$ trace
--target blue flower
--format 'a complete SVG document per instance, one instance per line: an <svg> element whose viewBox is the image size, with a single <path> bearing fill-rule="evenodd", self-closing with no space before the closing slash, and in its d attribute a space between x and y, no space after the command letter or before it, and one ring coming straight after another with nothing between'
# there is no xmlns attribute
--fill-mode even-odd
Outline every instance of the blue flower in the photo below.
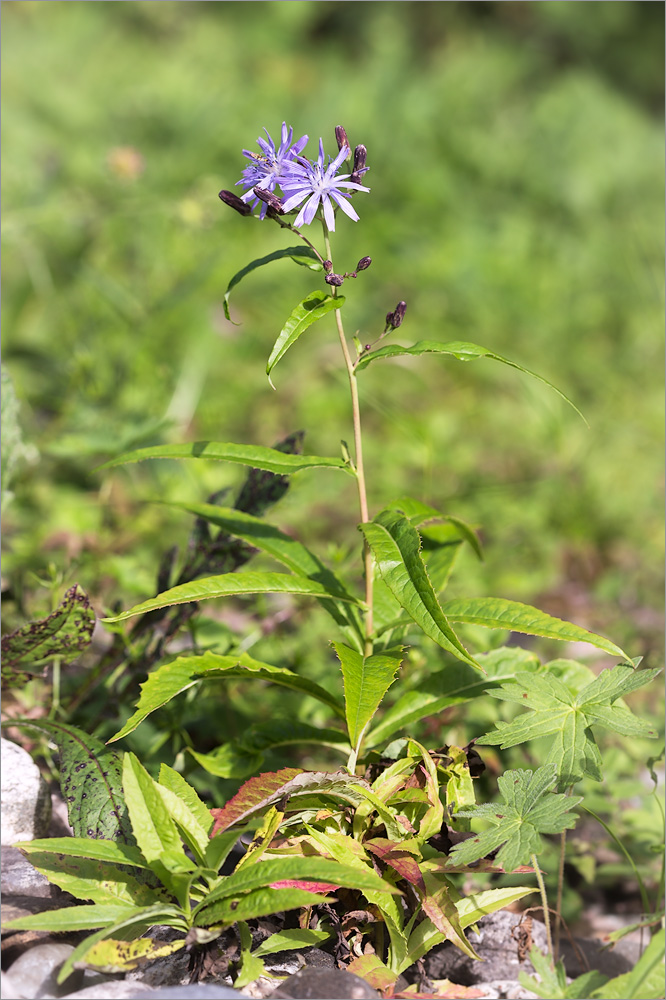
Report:
<svg viewBox="0 0 666 1000"><path fill-rule="evenodd" d="M342 163L350 154L349 148L344 145L335 158L326 167L322 140L320 138L318 159L312 163L300 156L283 165L284 175L280 181L283 192L283 207L286 213L306 200L294 223L295 227L311 224L321 204L325 222L329 231L335 231L335 218L333 202L348 216L354 221L358 221L359 216L351 205L349 196L340 189L355 190L367 192L369 188L348 180L349 174L335 176Z"/></svg>
<svg viewBox="0 0 666 1000"><path fill-rule="evenodd" d="M277 150L274 142L267 130L265 130L268 142L259 136L257 143L262 151L261 155L243 149L243 154L251 161L249 166L244 169L242 179L236 183L245 187L241 200L246 203L250 202L253 208L261 202L253 192L255 186L272 192L281 181L284 168L304 149L309 137L305 135L292 145L293 129L287 127L283 121L281 133L281 144ZM264 219L267 209L267 204L261 203L260 217Z"/></svg>

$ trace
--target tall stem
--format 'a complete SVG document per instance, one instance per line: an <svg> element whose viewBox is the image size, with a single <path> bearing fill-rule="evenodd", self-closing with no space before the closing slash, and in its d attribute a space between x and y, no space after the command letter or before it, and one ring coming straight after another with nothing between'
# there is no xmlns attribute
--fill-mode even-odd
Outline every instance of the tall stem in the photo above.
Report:
<svg viewBox="0 0 666 1000"><path fill-rule="evenodd" d="M369 516L363 457L361 419L357 380L344 331L340 309L336 308L334 313L341 346L349 381L351 398L354 436L354 455L361 522L365 523L370 520ZM364 539L363 555L365 574L365 601L367 608L365 615L365 634L364 653L366 657L372 655L374 626L373 617L373 596L374 566L371 551L368 544ZM328 260L332 260L328 229L323 227ZM337 298L337 288L332 286L332 297Z"/></svg>
<svg viewBox="0 0 666 1000"><path fill-rule="evenodd" d="M547 944L550 956L551 968L554 968L555 962L551 932L550 918L546 888L542 873L535 854L532 854L530 860L535 872L541 896L546 932Z"/></svg>

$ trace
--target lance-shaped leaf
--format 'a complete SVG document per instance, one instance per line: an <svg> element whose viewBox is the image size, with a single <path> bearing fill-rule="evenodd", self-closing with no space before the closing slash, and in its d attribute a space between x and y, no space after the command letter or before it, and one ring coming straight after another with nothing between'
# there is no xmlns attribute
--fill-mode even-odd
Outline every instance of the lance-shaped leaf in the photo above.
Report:
<svg viewBox="0 0 666 1000"><path fill-rule="evenodd" d="M148 962L171 955L185 947L187 942L184 937L168 943L156 938L144 937L133 941L125 941L109 938L96 942L79 958L79 962L108 974L125 973L144 966Z"/></svg>
<svg viewBox="0 0 666 1000"><path fill-rule="evenodd" d="M305 469L323 467L341 469L352 475L354 474L349 464L340 458L297 455L283 452L277 449L254 445L205 441L188 443L159 445L135 450L120 455L99 466L96 471L150 459L204 459L229 462L274 473L280 475L290 475Z"/></svg>
<svg viewBox="0 0 666 1000"><path fill-rule="evenodd" d="M78 657L91 642L95 621L95 614L85 593L80 586L74 585L65 594L60 604L52 614L42 620L26 623L17 630L2 636L2 686L15 686L26 682L30 674L38 671L57 657L62 664L67 664Z"/></svg>
<svg viewBox="0 0 666 1000"><path fill-rule="evenodd" d="M314 251L309 247L302 245L283 249L254 260L235 274L229 282L223 300L223 307L226 319L231 321L229 310L229 299L231 291L249 274L261 267L275 261L287 258L306 266L313 270L322 270L322 265Z"/></svg>
<svg viewBox="0 0 666 1000"><path fill-rule="evenodd" d="M249 920L291 909L314 906L331 901L329 896L298 888L274 888L269 887L255 889L236 897L227 897L214 901L195 914L194 923L195 927L207 927L220 924L229 926L240 921Z"/></svg>
<svg viewBox="0 0 666 1000"><path fill-rule="evenodd" d="M365 729L375 713L385 694L394 681L402 659L403 647L387 650L380 654L364 657L360 653L341 643L332 643L341 662L344 684L346 716L349 738L352 747L357 747Z"/></svg>
<svg viewBox="0 0 666 1000"><path fill-rule="evenodd" d="M585 642L627 662L631 662L626 653L619 647L605 638L573 624L553 617L530 606L514 601L496 598L480 598L478 599L461 599L445 602L442 606L443 611L451 621L477 625L493 629L502 629L570 642Z"/></svg>
<svg viewBox="0 0 666 1000"><path fill-rule="evenodd" d="M395 344L391 344L365 355L360 359L356 366L357 371L361 370L373 361L382 358L387 358L401 356L416 356L428 353L451 356L461 361L471 361L480 358L487 358L500 362L536 379L550 388L569 404L585 422L585 419L573 402L560 390L546 379L532 371L491 351L473 343L457 341L445 343L437 341L420 341L410 347L405 347Z"/></svg>
<svg viewBox="0 0 666 1000"><path fill-rule="evenodd" d="M63 908L30 915L3 923L3 930L43 930L60 932L93 930L101 927L106 928L127 917L134 918L139 913L143 914L147 908L120 903L97 903L89 905L68 906Z"/></svg>
<svg viewBox="0 0 666 1000"><path fill-rule="evenodd" d="M478 667L477 663L464 647L454 632L440 606L426 570L420 551L420 539L417 531L406 517L390 510L384 510L371 522L362 523L360 527L373 553L381 576L401 606L429 637L457 658Z"/></svg>
<svg viewBox="0 0 666 1000"><path fill-rule="evenodd" d="M466 540L470 545L479 559L483 559L481 544L474 529L465 521L455 516L446 514L431 506L408 496L404 496L388 503L387 509L395 510L405 515L416 528L432 520L444 520L454 527L460 538Z"/></svg>
<svg viewBox="0 0 666 1000"><path fill-rule="evenodd" d="M182 656L162 665L152 672L141 686L141 692L136 711L118 733L113 736L109 742L122 738L134 730L149 715L166 704L180 693L205 681L238 679L265 681L283 686L318 699L332 709L338 715L344 719L344 710L340 702L319 685L289 670L255 660L247 654L233 655L221 655L209 652L192 656Z"/></svg>
<svg viewBox="0 0 666 1000"><path fill-rule="evenodd" d="M138 848L126 844L103 840L88 839L81 837L75 837L51 838L24 842L20 842L20 848L22 852L30 856L34 853L40 854L51 853L59 856L87 858L107 863L128 866L143 869L147 868L146 861Z"/></svg>
<svg viewBox="0 0 666 1000"><path fill-rule="evenodd" d="M507 870L512 870L519 865L527 862L533 854L538 854L542 848L541 834L556 834L575 826L577 817L571 811L583 798L548 792L557 782L557 771L554 763L542 765L537 771L517 770L507 771L497 779L502 799L501 803L487 804L462 810L457 814L464 817L480 817L490 822L492 827L453 847L451 857L452 864L469 864L500 848L495 861Z"/></svg>
<svg viewBox="0 0 666 1000"><path fill-rule="evenodd" d="M295 307L282 329L274 345L267 363L266 371L270 381L271 371L288 350L312 324L332 310L340 308L344 301L344 296L334 297L318 290L313 292Z"/></svg>
<svg viewBox="0 0 666 1000"><path fill-rule="evenodd" d="M503 749L533 739L552 734L555 738L546 761L555 764L561 788L571 785L586 775L598 781L602 780L601 757L590 727L597 725L631 736L655 738L658 734L652 725L634 715L627 709L614 703L617 699L650 682L659 673L659 669L637 671L623 664L604 671L592 682L579 691L573 690L561 679L549 673L518 673L514 681L488 692L498 699L514 703L530 710L530 714L519 716L511 722L497 724L496 730L476 740L479 744L500 745Z"/></svg>
<svg viewBox="0 0 666 1000"><path fill-rule="evenodd" d="M318 795L337 798L355 805L363 799L356 787L368 784L360 778L345 771L327 772L309 772L294 768L284 768L278 771L262 774L246 782L239 791L224 807L211 810L215 820L212 832L213 836L274 805L286 796Z"/></svg>
<svg viewBox="0 0 666 1000"><path fill-rule="evenodd" d="M292 572L321 584L330 592L346 594L349 602L355 600L347 591L341 580L305 546L270 523L234 508L227 508L209 504L172 503L168 505L180 508L221 527L228 533L240 538L271 556L289 568ZM361 643L363 634L358 615L354 607L345 602L321 598L322 605L342 628L350 628Z"/></svg>
<svg viewBox="0 0 666 1000"><path fill-rule="evenodd" d="M150 905L161 899L167 899L166 891L160 886L150 884L140 872L133 873L123 866L113 863L60 853L33 850L28 853L31 864L52 883L78 899L99 903L124 904L132 906Z"/></svg>
<svg viewBox="0 0 666 1000"><path fill-rule="evenodd" d="M60 779L61 791L68 810L68 818L76 837L99 838L103 840L115 840L130 844L135 844L122 789L122 757L99 740L72 726L53 721L11 719L11 725L38 729L48 735L58 746L60 757Z"/></svg>

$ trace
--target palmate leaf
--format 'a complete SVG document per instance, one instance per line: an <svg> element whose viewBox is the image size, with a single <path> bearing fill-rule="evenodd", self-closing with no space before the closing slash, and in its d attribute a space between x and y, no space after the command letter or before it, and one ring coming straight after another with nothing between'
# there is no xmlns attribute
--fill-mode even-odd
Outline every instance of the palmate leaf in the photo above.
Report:
<svg viewBox="0 0 666 1000"><path fill-rule="evenodd" d="M235 274L229 282L223 300L223 307L226 319L232 322L229 310L229 300L231 292L246 276L255 270L272 262L286 258L291 259L296 263L304 265L314 270L322 270L322 265L313 250L306 246L301 245L276 251L263 257L254 260Z"/></svg>
<svg viewBox="0 0 666 1000"><path fill-rule="evenodd" d="M476 740L479 745L499 745L502 749L551 734L555 737L546 761L556 766L560 787L567 787L585 776L601 781L601 757L591 729L595 724L629 736L656 738L658 734L654 727L621 706L613 704L617 699L650 682L659 673L659 669L639 671L621 664L604 671L592 682L578 691L572 689L561 679L549 673L517 673L515 680L489 692L493 697L519 705L531 711L529 715L521 715L509 723L498 723L494 731Z"/></svg>
<svg viewBox="0 0 666 1000"><path fill-rule="evenodd" d="M385 694L396 678L402 659L403 647L387 650L380 654L363 657L360 653L341 643L332 643L340 660L344 681L345 707L349 739L352 747L357 747L366 727L374 715Z"/></svg>
<svg viewBox="0 0 666 1000"><path fill-rule="evenodd" d="M236 572L201 578L176 586L117 615L101 619L106 622L119 622L160 608L229 596L250 595L265 593L281 593L349 601L360 606L360 602L346 594L332 592L325 586L313 580L289 574L258 572Z"/></svg>
<svg viewBox="0 0 666 1000"><path fill-rule="evenodd" d="M457 658L480 668L477 662L466 650L452 629L437 599L420 552L420 540L418 532L405 516L390 510L384 510L370 522L361 523L360 527L371 549L382 578L400 605L431 639Z"/></svg>
<svg viewBox="0 0 666 1000"><path fill-rule="evenodd" d="M324 563L305 546L267 521L234 508L226 508L211 504L171 503L169 505L189 512L224 529L228 533L244 540L281 562L294 573L322 584L328 591L347 594L344 584ZM346 602L327 598L321 600L321 604L331 615L340 627L349 629L362 649L363 633L356 608ZM347 595L350 602L354 600L351 595Z"/></svg>
<svg viewBox="0 0 666 1000"><path fill-rule="evenodd" d="M339 700L314 682L289 670L255 660L247 654L221 655L209 652L203 654L182 656L162 665L152 672L141 686L141 693L136 711L118 733L108 741L112 742L124 737L134 730L149 715L166 704L180 693L199 683L206 681L239 679L251 681L256 680L274 683L313 697L324 703L343 719L344 710Z"/></svg>
<svg viewBox="0 0 666 1000"><path fill-rule="evenodd" d="M627 662L631 662L627 654L619 647L605 638L580 627L553 617L530 606L514 601L496 598L480 598L476 599L459 599L446 602L442 605L442 609L449 620L494 629L502 629L570 642L585 642Z"/></svg>
<svg viewBox="0 0 666 1000"><path fill-rule="evenodd" d="M149 459L203 459L224 461L270 472L280 475L290 475L303 470L322 467L340 469L354 475L349 463L340 458L298 455L283 452L277 449L254 445L201 441L181 444L167 444L139 449L124 453L99 466L96 471L102 470Z"/></svg>
<svg viewBox="0 0 666 1000"><path fill-rule="evenodd" d="M344 296L334 297L320 290L316 290L299 303L292 312L283 327L274 345L267 363L266 373L272 386L270 375L275 366L288 350L312 324L332 310L340 308L345 301Z"/></svg>
<svg viewBox="0 0 666 1000"><path fill-rule="evenodd" d="M469 864L500 848L496 858L497 864L510 871L527 862L532 854L538 854L542 847L541 834L555 834L575 826L576 816L569 811L583 800L579 797L548 793L557 781L557 770L554 763L546 764L534 771L521 770L507 771L497 779L502 799L501 803L487 804L461 810L457 815L465 817L481 817L493 824L491 828L453 847L450 858L453 864Z"/></svg>
<svg viewBox="0 0 666 1000"><path fill-rule="evenodd" d="M388 345L363 356L356 365L356 371L362 370L373 361L378 359L409 355L416 356L428 353L451 356L461 361L470 361L485 357L500 362L534 378L549 387L574 409L577 414L586 422L583 416L573 402L560 390L546 379L532 371L489 350L473 343L457 341L445 343L437 341L420 341L410 347L405 347L395 344Z"/></svg>

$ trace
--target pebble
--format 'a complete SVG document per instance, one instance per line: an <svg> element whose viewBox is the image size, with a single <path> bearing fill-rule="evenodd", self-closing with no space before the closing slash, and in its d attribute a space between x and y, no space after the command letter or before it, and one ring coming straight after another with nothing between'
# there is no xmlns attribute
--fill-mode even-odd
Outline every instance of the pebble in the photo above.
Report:
<svg viewBox="0 0 666 1000"><path fill-rule="evenodd" d="M318 1000L322 998L329 1000L372 1000L381 996L361 978L344 970L308 967L287 978L270 996L274 1000Z"/></svg>
<svg viewBox="0 0 666 1000"><path fill-rule="evenodd" d="M42 944L38 944L24 952L9 968L8 973L13 993L2 994L8 997L19 997L25 1000L58 998L78 988L83 983L83 970L74 970L60 986L55 980L62 965L74 950L74 946L63 943L50 942Z"/></svg>
<svg viewBox="0 0 666 1000"><path fill-rule="evenodd" d="M1 758L1 772L0 799L2 816L0 841L2 845L10 845L18 841L37 839L45 836L48 830L51 812L51 799L47 784L41 775L39 769L30 756L22 747L4 738L0 738Z"/></svg>

